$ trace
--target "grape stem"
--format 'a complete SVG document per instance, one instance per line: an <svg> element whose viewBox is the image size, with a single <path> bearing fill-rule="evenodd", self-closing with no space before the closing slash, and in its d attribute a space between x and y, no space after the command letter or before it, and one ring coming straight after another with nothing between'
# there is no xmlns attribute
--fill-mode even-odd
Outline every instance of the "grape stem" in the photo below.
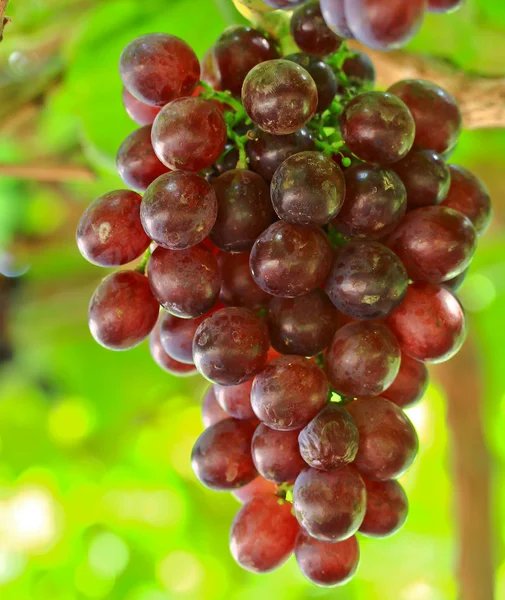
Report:
<svg viewBox="0 0 505 600"><path fill-rule="evenodd" d="M5 25L11 20L10 18L5 16L5 14L9 0L0 0L0 42L3 38L3 33Z"/></svg>
<svg viewBox="0 0 505 600"><path fill-rule="evenodd" d="M136 271L144 275L146 270L147 264L151 256L152 252L151 247L149 247L142 256L140 261L135 270Z"/></svg>

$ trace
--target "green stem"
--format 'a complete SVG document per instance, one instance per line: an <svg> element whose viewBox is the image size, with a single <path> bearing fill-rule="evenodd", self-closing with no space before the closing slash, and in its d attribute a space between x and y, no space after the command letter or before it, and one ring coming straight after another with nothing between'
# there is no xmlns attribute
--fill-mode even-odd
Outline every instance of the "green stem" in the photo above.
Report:
<svg viewBox="0 0 505 600"><path fill-rule="evenodd" d="M229 106L235 113L245 114L245 110L242 104L239 100L235 99L229 91L217 91L211 86L204 81L200 81L199 84L205 90L199 95L205 99L215 100Z"/></svg>
<svg viewBox="0 0 505 600"><path fill-rule="evenodd" d="M145 274L147 264L151 256L151 248L149 247L142 256L141 260L135 269L135 271L136 271L142 274Z"/></svg>

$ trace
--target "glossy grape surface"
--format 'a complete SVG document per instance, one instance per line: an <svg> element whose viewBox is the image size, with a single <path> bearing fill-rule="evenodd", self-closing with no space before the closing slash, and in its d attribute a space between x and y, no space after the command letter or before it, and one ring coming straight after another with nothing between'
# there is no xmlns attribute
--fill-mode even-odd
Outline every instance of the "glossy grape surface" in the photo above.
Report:
<svg viewBox="0 0 505 600"><path fill-rule="evenodd" d="M174 359L166 353L161 343L159 328L156 326L150 335L149 340L150 353L155 363L166 372L179 378L187 377L197 374L196 368L191 364L184 364Z"/></svg>
<svg viewBox="0 0 505 600"><path fill-rule="evenodd" d="M273 482L267 480L260 476L258 476L247 485L232 491L233 496L240 502L244 504L248 502L257 496L269 496L274 497L277 491L277 485Z"/></svg>
<svg viewBox="0 0 505 600"><path fill-rule="evenodd" d="M252 452L253 460L258 471L265 479L280 483L294 481L306 465L300 454L298 443L298 431L277 431L270 428L262 423L257 428L252 441Z"/></svg>
<svg viewBox="0 0 505 600"><path fill-rule="evenodd" d="M363 475L371 479L383 481L398 478L408 470L416 458L419 444L416 432L411 422L402 410L397 405L384 398L377 397L373 398L365 398L352 402L346 407L354 419L359 432L359 448L354 465Z"/></svg>
<svg viewBox="0 0 505 600"><path fill-rule="evenodd" d="M363 320L382 319L392 312L401 302L407 290L409 280L405 268L395 254L385 246L377 242L351 242L336 250L336 255L325 285L325 290L333 304L342 312L356 319Z"/></svg>
<svg viewBox="0 0 505 600"><path fill-rule="evenodd" d="M148 264L148 272L149 282L154 295L160 304L170 313L181 318L194 318L199 317L211 309L218 299L221 282L217 260L209 250L201 244L185 250L170 250L160 247L156 248L151 257Z"/></svg>
<svg viewBox="0 0 505 600"><path fill-rule="evenodd" d="M296 44L302 51L315 56L319 56L323 57L332 54L337 51L343 40L335 35L325 22L322 15L320 5L318 0L311 0L298 8L294 11L291 21L291 34Z"/></svg>
<svg viewBox="0 0 505 600"><path fill-rule="evenodd" d="M285 60L271 60L259 64L250 71L245 80L242 90L242 99L244 107L248 115L259 128L274 135L282 135L294 133L305 125L312 117L317 109L318 97L316 84L307 71L295 63Z"/></svg>
<svg viewBox="0 0 505 600"><path fill-rule="evenodd" d="M202 375L211 381L224 385L237 385L250 379L259 372L265 365L270 346L267 327L262 320L249 310L241 308L226 308L218 311L203 321L196 332L193 344L193 356L195 364Z"/></svg>
<svg viewBox="0 0 505 600"><path fill-rule="evenodd" d="M252 310L257 310L267 305L271 297L256 284L252 277L249 266L249 253L236 253L220 252L217 257L222 279L220 294L219 298L222 303L227 306L235 306L248 308Z"/></svg>
<svg viewBox="0 0 505 600"><path fill-rule="evenodd" d="M354 36L349 26L345 11L344 0L320 0L321 11L324 19L329 28L337 35L346 39L353 39Z"/></svg>
<svg viewBox="0 0 505 600"><path fill-rule="evenodd" d="M457 292L464 282L469 272L469 268L465 270L457 276L449 280L443 281L442 285L453 292Z"/></svg>
<svg viewBox="0 0 505 600"><path fill-rule="evenodd" d="M204 319L205 315L198 318L188 319L184 318L180 318L169 313L164 313L161 319L160 326L160 336L162 345L165 350L171 357L180 362L188 364L193 364L192 349L193 338L197 328Z"/></svg>
<svg viewBox="0 0 505 600"><path fill-rule="evenodd" d="M290 431L302 428L309 423L326 404L328 393L328 382L324 373L315 362L301 356L282 356L270 362L255 378L251 393L251 403L256 416L269 427L281 431Z"/></svg>
<svg viewBox="0 0 505 600"><path fill-rule="evenodd" d="M458 301L448 289L424 282L418 282L410 285L405 298L401 305L388 317L388 324L396 336L404 353L417 360L436 363L448 360L458 352L466 338L466 328L464 312L462 307Z"/></svg>
<svg viewBox="0 0 505 600"><path fill-rule="evenodd" d="M428 386L429 377L427 368L425 364L412 358L402 353L400 369L396 378L391 386L380 395L388 399L403 409L413 406L421 400Z"/></svg>
<svg viewBox="0 0 505 600"><path fill-rule="evenodd" d="M366 53L356 49L352 49L349 56L345 60L342 66L342 72L346 75L351 86L358 88L373 88L374 86L376 77L375 68L372 61Z"/></svg>
<svg viewBox="0 0 505 600"><path fill-rule="evenodd" d="M318 287L324 280L330 268L333 255L332 249L325 233L320 229L308 229L280 221L273 224L259 236L254 245L250 257L250 266L253 278L262 289L271 295L285 297L295 297L303 295Z"/></svg>
<svg viewBox="0 0 505 600"><path fill-rule="evenodd" d="M401 528L407 519L408 511L408 502L406 494L401 485L396 481L374 481L364 478L367 494L367 507L365 517L360 529L360 533L369 537L380 538L391 536Z"/></svg>
<svg viewBox="0 0 505 600"><path fill-rule="evenodd" d="M427 12L444 13L451 12L458 9L463 4L465 0L428 0Z"/></svg>
<svg viewBox="0 0 505 600"><path fill-rule="evenodd" d="M262 0L265 4L276 9L283 9L290 10L304 3L307 0Z"/></svg>
<svg viewBox="0 0 505 600"><path fill-rule="evenodd" d="M221 407L217 402L214 389L214 386L209 387L202 400L202 420L205 427L207 428L220 421L230 418L230 417Z"/></svg>
<svg viewBox="0 0 505 600"><path fill-rule="evenodd" d="M182 98L171 102L164 107L154 121L152 128L152 141L154 150L161 161L172 170L179 169L193 171L200 171L212 166L223 152L227 141L227 131L222 113L214 103L200 98Z"/></svg>
<svg viewBox="0 0 505 600"><path fill-rule="evenodd" d="M89 306L88 317L89 328L95 340L101 345L111 350L124 350L132 348L139 344L147 337L154 327L158 317L159 307L151 292L147 278L135 271L118 271L107 276L99 285L94 293Z"/></svg>
<svg viewBox="0 0 505 600"><path fill-rule="evenodd" d="M215 384L214 389L217 402L229 415L237 419L254 419L255 415L252 409L250 397L252 385L252 380L250 380L235 386L224 386Z"/></svg>
<svg viewBox="0 0 505 600"><path fill-rule="evenodd" d="M143 102L134 97L125 87L123 87L122 98L124 107L128 115L133 121L142 126L151 125L161 108L156 106L150 105Z"/></svg>
<svg viewBox="0 0 505 600"><path fill-rule="evenodd" d="M399 371L401 357L399 344L395 337L386 326L378 323L357 322L349 324L338 330L326 355L326 372L332 389L339 394L349 397L374 396L378 395L392 384Z"/></svg>
<svg viewBox="0 0 505 600"><path fill-rule="evenodd" d="M323 60L315 56L303 53L296 53L285 56L285 60L294 62L304 68L313 79L316 85L318 94L318 102L316 112L321 113L328 109L332 103L339 89L338 83L335 75L330 66L326 64Z"/></svg>
<svg viewBox="0 0 505 600"><path fill-rule="evenodd" d="M293 506L296 516L301 526L313 537L324 542L336 542L345 540L355 534L363 520L366 508L366 496L365 485L359 473L353 468L348 465L343 468L331 471L323 471L310 468L303 471L296 479L293 494Z"/></svg>
<svg viewBox="0 0 505 600"><path fill-rule="evenodd" d="M363 92L351 100L345 107L340 119L340 126L343 138L347 146L356 156L362 160L383 165L397 162L407 155L413 144L416 131L415 123L411 113L405 103L391 93L377 91Z"/></svg>

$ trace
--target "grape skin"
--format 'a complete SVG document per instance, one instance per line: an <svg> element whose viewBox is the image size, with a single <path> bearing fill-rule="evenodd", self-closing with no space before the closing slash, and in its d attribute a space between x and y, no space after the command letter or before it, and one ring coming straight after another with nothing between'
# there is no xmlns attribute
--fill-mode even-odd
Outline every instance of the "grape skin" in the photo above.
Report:
<svg viewBox="0 0 505 600"><path fill-rule="evenodd" d="M197 374L196 368L191 364L186 364L179 362L168 355L165 351L161 343L159 328L155 327L150 336L149 341L150 352L153 359L158 366L170 374L180 378L191 376Z"/></svg>
<svg viewBox="0 0 505 600"><path fill-rule="evenodd" d="M229 415L237 419L255 419L255 414L252 409L250 397L252 385L252 379L241 384L234 386L223 386L216 384L214 386L215 396L218 403Z"/></svg>
<svg viewBox="0 0 505 600"><path fill-rule="evenodd" d="M230 417L221 407L217 402L214 389L214 386L210 386L204 396L202 403L202 421L205 427L206 428Z"/></svg>
<svg viewBox="0 0 505 600"><path fill-rule="evenodd" d="M465 0L428 0L427 11L435 13L446 13L454 11L461 7L464 1Z"/></svg>
<svg viewBox="0 0 505 600"><path fill-rule="evenodd" d="M234 306L248 308L252 310L258 310L267 305L271 296L261 289L253 279L249 267L249 252L239 253L219 252L217 258L222 278L222 282L219 299L226 306Z"/></svg>
<svg viewBox="0 0 505 600"><path fill-rule="evenodd" d="M396 481L377 482L364 478L367 494L367 507L364 520L359 530L360 533L369 537L378 538L388 537L396 533L403 525L407 519L408 511L408 502L406 494L401 485Z"/></svg>
<svg viewBox="0 0 505 600"><path fill-rule="evenodd" d="M313 79L316 85L318 94L318 102L316 112L321 114L330 107L339 89L337 79L330 66L326 64L323 60L317 57L302 53L296 53L285 56L285 59L298 64L306 70Z"/></svg>
<svg viewBox="0 0 505 600"><path fill-rule="evenodd" d="M289 557L292 553L299 528L295 518L291 513L291 507L289 503L279 504L279 500L273 496L260 495L252 498L236 515L231 528L230 541L230 548L232 556L243 569L255 573L267 573L281 566Z"/></svg>
<svg viewBox="0 0 505 600"><path fill-rule="evenodd" d="M374 87L376 77L375 68L373 63L367 54L359 50L353 49L351 54L346 58L342 66L342 71L347 77L350 84L358 88L371 89Z"/></svg>
<svg viewBox="0 0 505 600"><path fill-rule="evenodd" d="M77 245L83 257L93 264L104 267L121 266L137 258L148 248L151 241L142 228L140 220L140 206L142 198L139 194L128 190L117 190L108 193L95 200L87 209L79 221L76 236Z"/></svg>
<svg viewBox="0 0 505 600"><path fill-rule="evenodd" d="M142 126L151 125L161 108L156 106L150 105L143 102L134 97L125 87L123 87L122 96L123 105L128 115L133 121Z"/></svg>
<svg viewBox="0 0 505 600"><path fill-rule="evenodd" d="M261 423L256 430L252 442L252 457L257 470L266 479L278 483L294 481L306 465L300 454L298 443L298 431L276 431Z"/></svg>
<svg viewBox="0 0 505 600"><path fill-rule="evenodd" d="M162 346L169 356L182 363L187 364L193 364L192 350L192 346L194 335L199 325L207 317L204 315L198 318L188 319L180 318L167 312L162 317L160 323L160 335Z"/></svg>
<svg viewBox="0 0 505 600"><path fill-rule="evenodd" d="M232 494L240 503L245 504L257 496L275 496L277 489L277 485L273 482L267 480L260 476L258 476L251 482L245 486L232 491Z"/></svg>
<svg viewBox="0 0 505 600"><path fill-rule="evenodd" d="M403 409L410 407L418 403L423 397L428 385L428 371L425 364L412 358L402 353L400 369L396 378L390 387L380 394L394 403L398 406Z"/></svg>
<svg viewBox="0 0 505 600"><path fill-rule="evenodd" d="M310 468L303 471L296 479L293 494L293 507L299 523L312 537L325 542L337 542L345 540L354 535L362 524L366 508L366 494L365 485L359 473L353 468L348 465L343 468L331 471L323 471Z"/></svg>
<svg viewBox="0 0 505 600"><path fill-rule="evenodd" d="M449 280L444 281L442 285L448 289L452 292L457 292L464 282L469 271L469 268L465 270L457 276Z"/></svg>
<svg viewBox="0 0 505 600"><path fill-rule="evenodd" d="M147 278L135 271L118 271L107 276L99 285L91 298L88 314L88 321L90 330L95 340L104 347L111 350L125 350L133 348L142 342L154 328L158 317L159 307L151 292Z"/></svg>
<svg viewBox="0 0 505 600"><path fill-rule="evenodd" d="M290 25L291 35L297 45L302 51L315 56L323 57L335 53L340 47L342 40L331 31L325 22L322 15L320 5L318 0L312 0L297 8L293 14Z"/></svg>
<svg viewBox="0 0 505 600"><path fill-rule="evenodd" d="M331 388L339 394L347 397L374 396L378 395L391 385L399 372L401 357L399 344L392 332L384 325L377 323L358 322L348 324L338 330L326 355L326 371Z"/></svg>
<svg viewBox="0 0 505 600"><path fill-rule="evenodd" d="M344 0L320 0L320 4L323 17L326 23L331 30L340 37L347 39L353 39L354 36L349 26L345 11Z"/></svg>

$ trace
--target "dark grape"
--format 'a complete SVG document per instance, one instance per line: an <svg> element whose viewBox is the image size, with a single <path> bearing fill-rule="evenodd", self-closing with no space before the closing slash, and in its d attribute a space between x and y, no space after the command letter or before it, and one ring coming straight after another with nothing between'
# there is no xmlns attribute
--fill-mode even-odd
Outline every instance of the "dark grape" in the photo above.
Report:
<svg viewBox="0 0 505 600"><path fill-rule="evenodd" d="M342 407L330 402L300 433L299 438L300 453L308 465L314 468L324 470L338 469L352 462L355 458L358 450L359 438L357 427L349 413Z"/></svg>
<svg viewBox="0 0 505 600"><path fill-rule="evenodd" d="M192 467L196 476L204 486L214 490L220 491L236 489L252 481L257 475L251 455L251 442L256 426L254 422L229 418L218 422L206 429L197 440L193 448L191 459Z"/></svg>
<svg viewBox="0 0 505 600"><path fill-rule="evenodd" d="M306 2L306 0L262 0L265 4L274 8L279 9L283 9L290 10Z"/></svg>
<svg viewBox="0 0 505 600"><path fill-rule="evenodd" d="M151 140L151 126L145 126L135 131L126 138L119 148L116 159L116 166L120 176L127 186L139 191L144 191L155 179L169 171L167 167L161 163L154 151Z"/></svg>
<svg viewBox="0 0 505 600"><path fill-rule="evenodd" d="M403 352L416 360L435 363L447 361L458 352L466 338L466 328L464 311L457 299L446 288L423 282L418 282L410 285L405 298L401 305L388 317L388 324L398 339Z"/></svg>
<svg viewBox="0 0 505 600"><path fill-rule="evenodd" d="M220 252L217 256L222 278L222 283L220 293L220 299L223 304L227 306L235 306L248 308L252 310L257 310L267 305L269 300L270 296L259 287L253 279L249 267L249 253L236 253Z"/></svg>
<svg viewBox="0 0 505 600"><path fill-rule="evenodd" d="M142 126L151 125L157 115L161 109L160 107L147 104L137 99L123 86L122 97L123 104L128 115L133 121Z"/></svg>
<svg viewBox="0 0 505 600"><path fill-rule="evenodd" d="M271 181L276 170L287 158L299 152L308 151L315 149L314 140L310 130L303 128L290 135L275 136L259 130L254 131L250 141L246 142L246 150L250 168L263 177L267 182Z"/></svg>
<svg viewBox="0 0 505 600"><path fill-rule="evenodd" d="M347 583L354 575L358 567L360 555L359 546L356 536L352 536L346 540L335 543L328 543L317 540L301 529L295 544L295 553L298 566L303 575L310 581L316 585L326 587L331 587Z"/></svg>
<svg viewBox="0 0 505 600"><path fill-rule="evenodd" d="M235 96L240 96L243 83L245 78L251 69L260 63L280 57L280 53L272 39L255 29L241 25L228 27L219 37L212 50L212 60L216 76L218 90L228 90Z"/></svg>
<svg viewBox="0 0 505 600"><path fill-rule="evenodd" d="M426 0L383 0L344 0L346 18L350 28L358 40L368 46L380 50L388 50L402 46L415 36L422 24L426 4Z"/></svg>
<svg viewBox="0 0 505 600"><path fill-rule="evenodd" d="M149 341L151 356L158 366L167 372L179 378L191 376L197 374L196 368L191 364L186 364L179 362L168 355L165 351L161 343L159 328L155 327L150 336Z"/></svg>
<svg viewBox="0 0 505 600"><path fill-rule="evenodd" d="M217 215L217 199L212 187L201 177L195 173L183 171L176 171L165 174L153 182L145 192L142 202L140 214L144 229L151 239L165 248L176 250L182 250L196 245L205 239L214 225Z"/></svg>
<svg viewBox="0 0 505 600"><path fill-rule="evenodd" d="M261 129L274 135L283 135L293 133L302 127L312 118L316 111L318 102L318 96L315 82L306 70L291 61L283 60L271 60L262 63L253 68L246 77L242 90L242 99L245 110L253 122Z"/></svg>
<svg viewBox="0 0 505 600"><path fill-rule="evenodd" d="M320 229L308 229L280 221L273 224L259 236L254 245L250 257L250 265L253 278L262 289L271 295L285 297L294 297L303 295L318 287L324 280L330 268L333 254L331 246L325 233Z"/></svg>
<svg viewBox="0 0 505 600"><path fill-rule="evenodd" d="M288 559L294 548L295 540L299 530L298 524L291 512L291 507L289 503L280 504L279 499L274 496L261 495L252 498L236 515L232 525L230 539L230 548L232 556L242 568L255 573L267 573L279 567Z"/></svg>
<svg viewBox="0 0 505 600"><path fill-rule="evenodd" d="M405 80L396 83L389 88L389 92L401 98L409 108L415 122L415 146L422 148L430 149L441 154L448 152L456 145L462 128L462 117L457 102L451 94L436 84L423 80Z"/></svg>
<svg viewBox="0 0 505 600"><path fill-rule="evenodd" d="M187 364L193 364L192 349L193 339L196 331L201 322L207 317L205 315L198 318L188 319L184 318L180 318L169 313L164 313L160 323L160 332L161 342L165 350L171 357L180 362Z"/></svg>
<svg viewBox="0 0 505 600"><path fill-rule="evenodd" d="M341 37L347 39L353 39L354 37L347 20L344 4L345 0L320 0L321 11L324 19L329 28L336 34Z"/></svg>
<svg viewBox="0 0 505 600"><path fill-rule="evenodd" d="M375 72L375 68L372 61L368 55L360 50L352 49L351 53L344 61L342 67L342 72L346 75L349 84L353 87L358 88L371 89L374 87L376 75Z"/></svg>
<svg viewBox="0 0 505 600"><path fill-rule="evenodd" d="M405 215L407 203L407 195L404 185L394 171L385 169L365 163L352 166L345 170L346 195L343 206L333 223L336 229L346 237L372 240L381 239L393 231Z"/></svg>
<svg viewBox="0 0 505 600"><path fill-rule="evenodd" d="M254 419L255 415L252 409L251 402L251 391L253 380L250 380L235 386L224 386L216 384L214 386L216 399L219 405L231 416L237 419Z"/></svg>
<svg viewBox="0 0 505 600"><path fill-rule="evenodd" d="M313 537L324 542L336 542L346 540L357 532L364 518L366 507L366 494L365 485L359 473L353 468L348 465L340 469L331 471L323 471L310 468L303 471L296 479L293 494L293 507L299 523Z"/></svg>
<svg viewBox="0 0 505 600"><path fill-rule="evenodd" d="M359 432L359 448L354 464L359 471L368 478L381 481L398 478L407 471L416 458L418 450L418 438L414 427L406 415L397 405L382 397L360 399L351 403L346 407L355 421Z"/></svg>
<svg viewBox="0 0 505 600"><path fill-rule="evenodd" d="M326 372L332 389L341 395L349 397L370 396L378 395L392 384L398 373L400 366L401 357L399 344L395 337L385 325L377 323L356 322L348 324L338 330L326 355Z"/></svg>
<svg viewBox="0 0 505 600"><path fill-rule="evenodd" d="M87 209L79 221L76 237L78 247L82 255L90 262L99 266L108 267L119 266L127 263L138 257L148 248L150 241L142 228L140 220L140 210L141 196L130 190L117 190L108 193L95 200Z"/></svg>
<svg viewBox="0 0 505 600"><path fill-rule="evenodd" d="M465 0L428 0L427 11L435 13L444 13L451 12L458 9L462 5Z"/></svg>
<svg viewBox="0 0 505 600"><path fill-rule="evenodd" d="M428 385L428 371L425 364L410 357L402 352L400 369L396 378L391 386L381 394L385 398L393 402L401 408L404 409L417 404L423 397Z"/></svg>
<svg viewBox="0 0 505 600"><path fill-rule="evenodd" d="M218 248L227 251L242 252L250 250L258 236L274 221L275 216L270 199L269 186L258 174L248 170L240 169L236 169L226 172L215 180L212 185L217 198L218 208L217 219L210 235L211 239Z"/></svg>
<svg viewBox="0 0 505 600"><path fill-rule="evenodd" d="M145 103L157 106L163 106L174 99L191 94L196 87L200 76L200 66L197 56L188 44L175 36L163 34L148 34L135 39L127 45L121 55L120 62L120 75L125 86L134 97Z"/></svg>
<svg viewBox="0 0 505 600"><path fill-rule="evenodd" d="M120 271L108 275L99 285L94 293L89 306L88 319L89 327L94 338L99 344L111 350L126 350L134 347L141 343L147 337L154 327L158 317L159 307L151 292L147 278L135 271Z"/></svg>
<svg viewBox="0 0 505 600"><path fill-rule="evenodd" d="M316 85L318 94L318 102L316 112L321 114L330 107L339 89L337 79L330 66L326 64L323 60L317 57L302 53L286 55L285 59L294 62L304 68L310 75L313 79Z"/></svg>
<svg viewBox="0 0 505 600"><path fill-rule="evenodd" d="M482 181L466 169L457 165L450 165L451 183L447 197L444 201L442 205L457 210L462 213L471 220L475 227L478 235L482 235L489 226L492 216L492 210L491 201L488 190Z"/></svg>
<svg viewBox="0 0 505 600"><path fill-rule="evenodd" d="M212 308L218 299L221 282L217 260L208 249L201 244L185 250L170 250L160 247L156 248L151 257L148 264L148 270L149 282L154 295L160 304L170 313L182 318L193 318L201 316Z"/></svg>
<svg viewBox="0 0 505 600"><path fill-rule="evenodd" d="M273 482L267 480L260 476L258 476L251 482L245 486L232 491L232 493L243 505L257 496L269 496L274 497L277 491L277 485Z"/></svg>
<svg viewBox="0 0 505 600"><path fill-rule="evenodd" d="M409 281L406 270L397 256L385 246L377 242L351 242L338 249L332 267L326 281L325 290L333 304L342 312L355 319L364 320L382 319L392 312L400 303L405 295Z"/></svg>
<svg viewBox="0 0 505 600"><path fill-rule="evenodd" d="M221 407L217 402L214 389L214 385L208 388L202 402L202 420L205 427L207 428L218 422L229 418L230 417Z"/></svg>
<svg viewBox="0 0 505 600"><path fill-rule="evenodd" d="M251 393L251 403L256 416L270 428L282 431L289 431L299 429L307 425L326 404L328 393L328 382L324 373L315 362L301 356L282 356L269 363L254 380Z"/></svg>
<svg viewBox="0 0 505 600"><path fill-rule="evenodd" d="M341 38L335 35L325 22L322 15L320 5L318 0L311 0L298 8L294 11L291 21L291 34L296 44L302 51L315 56L319 56L323 57L335 53L339 48L342 42Z"/></svg>
<svg viewBox="0 0 505 600"><path fill-rule="evenodd" d="M252 457L257 470L265 479L280 483L294 481L306 465L300 454L298 443L298 431L277 431L268 427L262 423L257 428L252 441Z"/></svg>
<svg viewBox="0 0 505 600"><path fill-rule="evenodd" d="M367 494L367 507L364 520L359 530L361 534L371 537L380 538L391 536L399 530L406 521L408 513L408 502L406 494L401 485L396 481L374 481L364 478Z"/></svg>
<svg viewBox="0 0 505 600"><path fill-rule="evenodd" d="M352 99L346 106L340 118L340 126L343 138L347 146L356 156L362 160L384 165L397 162L407 155L413 144L416 131L415 123L407 105L391 93L376 91L369 91L361 94Z"/></svg>
<svg viewBox="0 0 505 600"><path fill-rule="evenodd" d="M164 107L154 121L152 128L152 141L155 152L159 158L165 165L174 170L179 169L194 171L200 171L212 166L223 152L227 141L227 129L222 113L213 102L194 97L192 98L182 98L171 102Z"/></svg>
<svg viewBox="0 0 505 600"><path fill-rule="evenodd" d="M402 181L407 191L407 201L409 209L440 204L447 196L451 182L451 173L441 156L430 150L412 150L405 158L391 166Z"/></svg>
<svg viewBox="0 0 505 600"><path fill-rule="evenodd" d="M322 289L317 289L305 295L294 298L272 298L268 304L267 319L272 346L278 351L284 354L292 354L304 356L314 356L326 349L330 344L339 322L339 316L337 311Z"/></svg>
<svg viewBox="0 0 505 600"><path fill-rule="evenodd" d="M477 242L476 232L470 220L461 213L445 206L431 206L416 209L408 213L402 222L388 240L388 245L399 257L407 269L410 279L438 283L456 276L468 267L476 250Z"/></svg>
<svg viewBox="0 0 505 600"><path fill-rule="evenodd" d="M196 332L193 344L193 358L198 369L203 376L212 381L224 385L237 385L250 379L259 372L265 365L270 345L267 327L262 320L249 310L241 308L226 308L218 311L203 321Z"/></svg>
<svg viewBox="0 0 505 600"><path fill-rule="evenodd" d="M449 280L443 281L442 285L453 292L457 292L464 282L469 271L469 268L465 270L457 276Z"/></svg>
<svg viewBox="0 0 505 600"><path fill-rule="evenodd" d="M344 176L339 166L330 158L318 152L301 152L290 157L282 163L275 173L271 186L271 197L273 206L279 218L295 225L316 227L328 224L338 213L344 201L345 189L345 183Z"/></svg>

